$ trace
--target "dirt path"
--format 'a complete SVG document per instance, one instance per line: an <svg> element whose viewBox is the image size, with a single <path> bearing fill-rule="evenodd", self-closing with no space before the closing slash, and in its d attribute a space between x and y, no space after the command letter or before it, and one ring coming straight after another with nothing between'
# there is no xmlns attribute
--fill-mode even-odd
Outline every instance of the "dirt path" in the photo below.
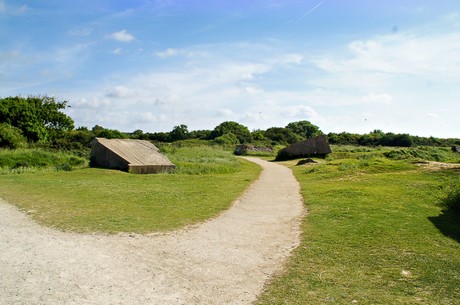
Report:
<svg viewBox="0 0 460 305"><path fill-rule="evenodd" d="M267 279L280 269L286 258L299 241L299 222L304 211L298 184L289 168L253 158L247 158L265 168L260 177L242 196L231 209L214 219L191 229L160 235L85 235L61 232L39 226L13 206L0 201L0 304L249 304L256 299Z"/></svg>

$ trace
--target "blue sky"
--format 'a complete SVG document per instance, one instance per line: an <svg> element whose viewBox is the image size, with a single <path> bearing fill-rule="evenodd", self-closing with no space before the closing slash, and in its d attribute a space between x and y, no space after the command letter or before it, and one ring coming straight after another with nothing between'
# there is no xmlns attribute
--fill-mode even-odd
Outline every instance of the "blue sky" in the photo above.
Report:
<svg viewBox="0 0 460 305"><path fill-rule="evenodd" d="M169 131L176 125L186 124L190 130L212 129L221 122L231 120L248 126L251 130L284 126L293 121L308 120L326 132L347 132L365 133L378 129L388 132L440 137L460 137L459 121L460 115L460 3L456 0L431 1L295 0L213 1L187 0L36 0L32 1L0 0L0 96L48 94L70 102L71 108L66 110L78 126L92 127L96 124L124 131L142 130L146 132Z"/></svg>

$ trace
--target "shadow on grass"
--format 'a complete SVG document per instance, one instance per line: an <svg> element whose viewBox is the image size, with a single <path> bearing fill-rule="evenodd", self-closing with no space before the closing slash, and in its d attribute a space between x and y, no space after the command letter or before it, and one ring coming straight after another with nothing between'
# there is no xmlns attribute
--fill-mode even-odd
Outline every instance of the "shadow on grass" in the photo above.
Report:
<svg viewBox="0 0 460 305"><path fill-rule="evenodd" d="M433 217L428 217L428 218L442 234L460 243L460 215L449 209L444 209L439 216Z"/></svg>

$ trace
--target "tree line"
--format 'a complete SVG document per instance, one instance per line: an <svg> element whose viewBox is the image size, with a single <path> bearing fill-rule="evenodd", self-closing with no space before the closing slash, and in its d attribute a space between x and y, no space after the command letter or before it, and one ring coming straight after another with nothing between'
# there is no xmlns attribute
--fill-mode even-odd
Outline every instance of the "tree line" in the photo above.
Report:
<svg viewBox="0 0 460 305"><path fill-rule="evenodd" d="M255 130L251 131L245 126L237 122L227 121L220 124L211 130L195 130L189 131L187 125L182 124L175 126L170 132L145 132L138 130L131 132L122 132L97 125L91 128L83 127L76 128L73 119L61 111L69 106L67 101L60 101L54 97L44 96L21 97L17 96L0 99L0 147L13 149L34 145L45 146L50 148L70 150L80 150L89 148L94 137L113 138L123 138L142 139L157 142L170 142L200 140L220 145L253 144L263 146L289 145L323 133L319 127L306 120L289 123L284 127L272 127L265 130ZM329 143L345 145L376 146L397 146L401 147L420 146L447 146L460 145L460 139L444 139L431 137L427 138L403 134L385 133L380 130L375 130L367 134L356 134L345 132L327 134Z"/></svg>

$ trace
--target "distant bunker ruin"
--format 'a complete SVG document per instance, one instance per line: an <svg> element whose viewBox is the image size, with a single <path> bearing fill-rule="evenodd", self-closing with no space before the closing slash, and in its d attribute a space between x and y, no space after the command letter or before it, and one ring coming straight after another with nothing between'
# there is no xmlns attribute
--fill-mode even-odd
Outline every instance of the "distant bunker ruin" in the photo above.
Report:
<svg viewBox="0 0 460 305"><path fill-rule="evenodd" d="M309 157L324 157L328 154L332 153L331 149L327 140L327 135L322 135L316 137L310 138L305 141L299 142L286 147L278 152L276 159L278 161Z"/></svg>
<svg viewBox="0 0 460 305"><path fill-rule="evenodd" d="M123 139L115 139L95 138L92 143L90 162L91 167L114 169L120 170L136 174L149 174L171 172L175 169L175 165L164 155L160 153L159 149L153 144L148 141L143 140Z"/></svg>

